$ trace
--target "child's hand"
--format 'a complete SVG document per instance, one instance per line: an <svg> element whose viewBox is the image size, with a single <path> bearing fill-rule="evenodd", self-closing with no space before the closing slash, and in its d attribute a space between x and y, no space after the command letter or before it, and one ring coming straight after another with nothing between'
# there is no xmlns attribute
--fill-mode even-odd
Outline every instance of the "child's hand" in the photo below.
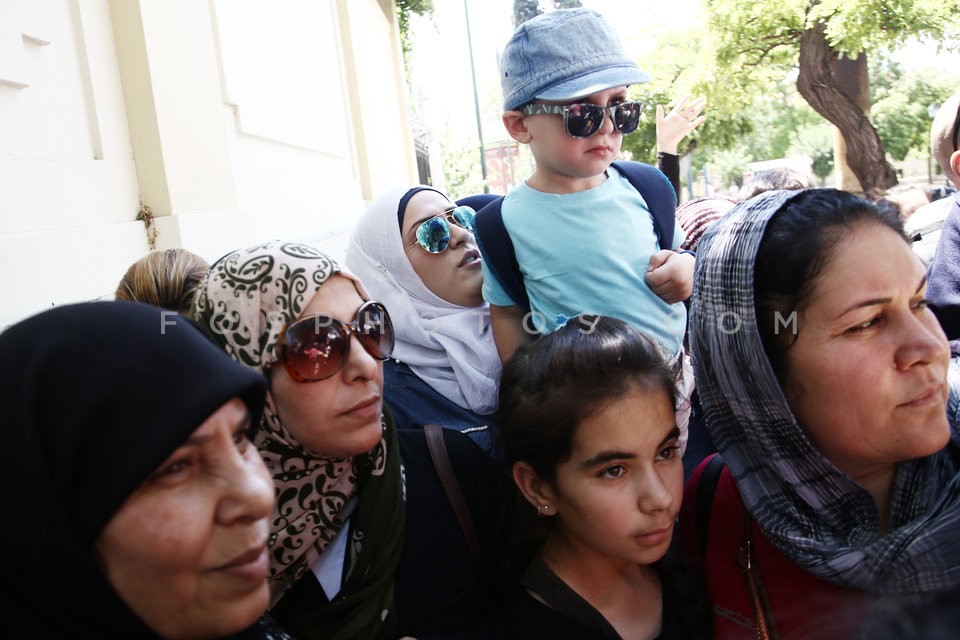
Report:
<svg viewBox="0 0 960 640"><path fill-rule="evenodd" d="M696 128L705 120L705 116L700 115L706 105L706 100L702 97L698 97L692 100L690 96L684 96L671 110L665 117L663 105L657 105L656 116L656 129L657 151L670 154L677 155L679 142Z"/></svg>
<svg viewBox="0 0 960 640"><path fill-rule="evenodd" d="M652 255L649 262L645 279L649 287L662 299L671 304L685 300L691 295L692 291L695 261L694 257L690 254L685 253L681 254L671 250L660 250Z"/></svg>

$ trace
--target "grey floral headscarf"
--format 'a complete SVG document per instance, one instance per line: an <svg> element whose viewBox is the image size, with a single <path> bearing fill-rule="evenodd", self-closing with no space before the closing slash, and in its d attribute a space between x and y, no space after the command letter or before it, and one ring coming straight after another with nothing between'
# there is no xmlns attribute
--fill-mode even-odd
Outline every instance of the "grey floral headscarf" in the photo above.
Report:
<svg viewBox="0 0 960 640"><path fill-rule="evenodd" d="M284 325L299 316L318 290L329 278L338 273L355 280L326 255L307 245L275 241L230 253L215 263L200 284L194 306L194 316L236 361L266 374L277 359L275 349L278 336ZM386 465L384 440L364 460L325 458L306 451L281 423L272 396L268 395L266 408L254 441L273 476L277 497L270 537L272 605L309 567L310 562L324 550L344 524L342 509L357 491L360 473L382 475Z"/></svg>
<svg viewBox="0 0 960 640"><path fill-rule="evenodd" d="M757 252L769 220L801 191L773 191L737 205L703 237L698 254L690 327L697 384L711 436L733 476L744 503L769 540L786 556L815 576L837 584L874 593L914 593L960 587L960 433L951 419L952 438L944 450L928 457L900 463L896 474L889 533L881 536L879 512L869 492L838 469L815 448L795 420L765 352L757 326L754 298L754 269Z"/></svg>

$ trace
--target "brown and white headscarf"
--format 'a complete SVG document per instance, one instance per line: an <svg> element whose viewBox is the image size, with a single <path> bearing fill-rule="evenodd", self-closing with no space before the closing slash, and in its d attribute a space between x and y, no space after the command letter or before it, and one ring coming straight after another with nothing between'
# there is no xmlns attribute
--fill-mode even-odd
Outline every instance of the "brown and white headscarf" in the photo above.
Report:
<svg viewBox="0 0 960 640"><path fill-rule="evenodd" d="M299 317L321 286L336 273L349 278L363 291L359 281L330 258L313 247L299 243L273 241L232 252L214 263L200 284L194 304L193 315L230 356L242 364L266 374L277 361L276 346L278 335L286 323ZM272 396L268 394L262 420L253 439L273 477L277 499L274 509L269 545L271 557L270 581L273 605L309 568L310 564L327 547L344 524L343 509L356 492L362 476L383 474L386 464L386 448L383 439L363 460L322 457L305 449L280 421Z"/></svg>

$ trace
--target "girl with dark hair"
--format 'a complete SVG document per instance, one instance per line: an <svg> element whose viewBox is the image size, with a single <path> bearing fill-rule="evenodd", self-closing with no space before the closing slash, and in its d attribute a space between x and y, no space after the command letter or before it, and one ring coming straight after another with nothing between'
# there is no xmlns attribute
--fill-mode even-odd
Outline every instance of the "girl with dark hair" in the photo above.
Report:
<svg viewBox="0 0 960 640"><path fill-rule="evenodd" d="M499 414L504 451L523 499L520 516L539 516L540 549L522 576L522 586L507 617L509 636L519 638L697 638L705 633L697 612L702 600L668 554L682 493L683 472L674 405L674 378L656 344L628 324L608 317L580 316L536 342L521 347L505 365L501 381Z"/></svg>
<svg viewBox="0 0 960 640"><path fill-rule="evenodd" d="M948 414L950 352L944 335L925 302L925 271L904 237L898 218L862 198L830 188L799 191L772 191L736 205L700 242L690 329L697 380L708 428L724 463L705 462L689 481L681 520L684 541L702 557L713 613L714 638L741 638L745 632L763 638L854 638L881 596L908 597L960 588L960 433Z"/></svg>

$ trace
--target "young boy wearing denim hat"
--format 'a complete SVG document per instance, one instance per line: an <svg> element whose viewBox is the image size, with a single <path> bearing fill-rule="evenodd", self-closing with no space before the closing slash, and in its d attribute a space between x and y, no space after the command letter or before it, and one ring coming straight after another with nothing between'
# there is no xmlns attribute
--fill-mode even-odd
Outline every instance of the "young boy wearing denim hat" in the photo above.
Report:
<svg viewBox="0 0 960 640"><path fill-rule="evenodd" d="M620 152L622 136L636 129L642 105L627 98L627 85L649 81L648 77L624 51L612 27L595 11L580 8L552 11L520 25L503 51L501 65L505 127L514 139L529 146L537 164L532 175L507 195L501 205L503 223L512 241L530 304L530 312L515 303L485 258L483 296L490 303L495 340L502 359L506 360L519 345L534 338L524 325L525 318L546 333L579 313L594 313L616 317L634 324L658 342L668 357L680 359L687 314L682 302L692 291L694 256L675 252L685 237L674 219L672 247L661 247L648 206L641 195L619 171L607 169Z"/></svg>

